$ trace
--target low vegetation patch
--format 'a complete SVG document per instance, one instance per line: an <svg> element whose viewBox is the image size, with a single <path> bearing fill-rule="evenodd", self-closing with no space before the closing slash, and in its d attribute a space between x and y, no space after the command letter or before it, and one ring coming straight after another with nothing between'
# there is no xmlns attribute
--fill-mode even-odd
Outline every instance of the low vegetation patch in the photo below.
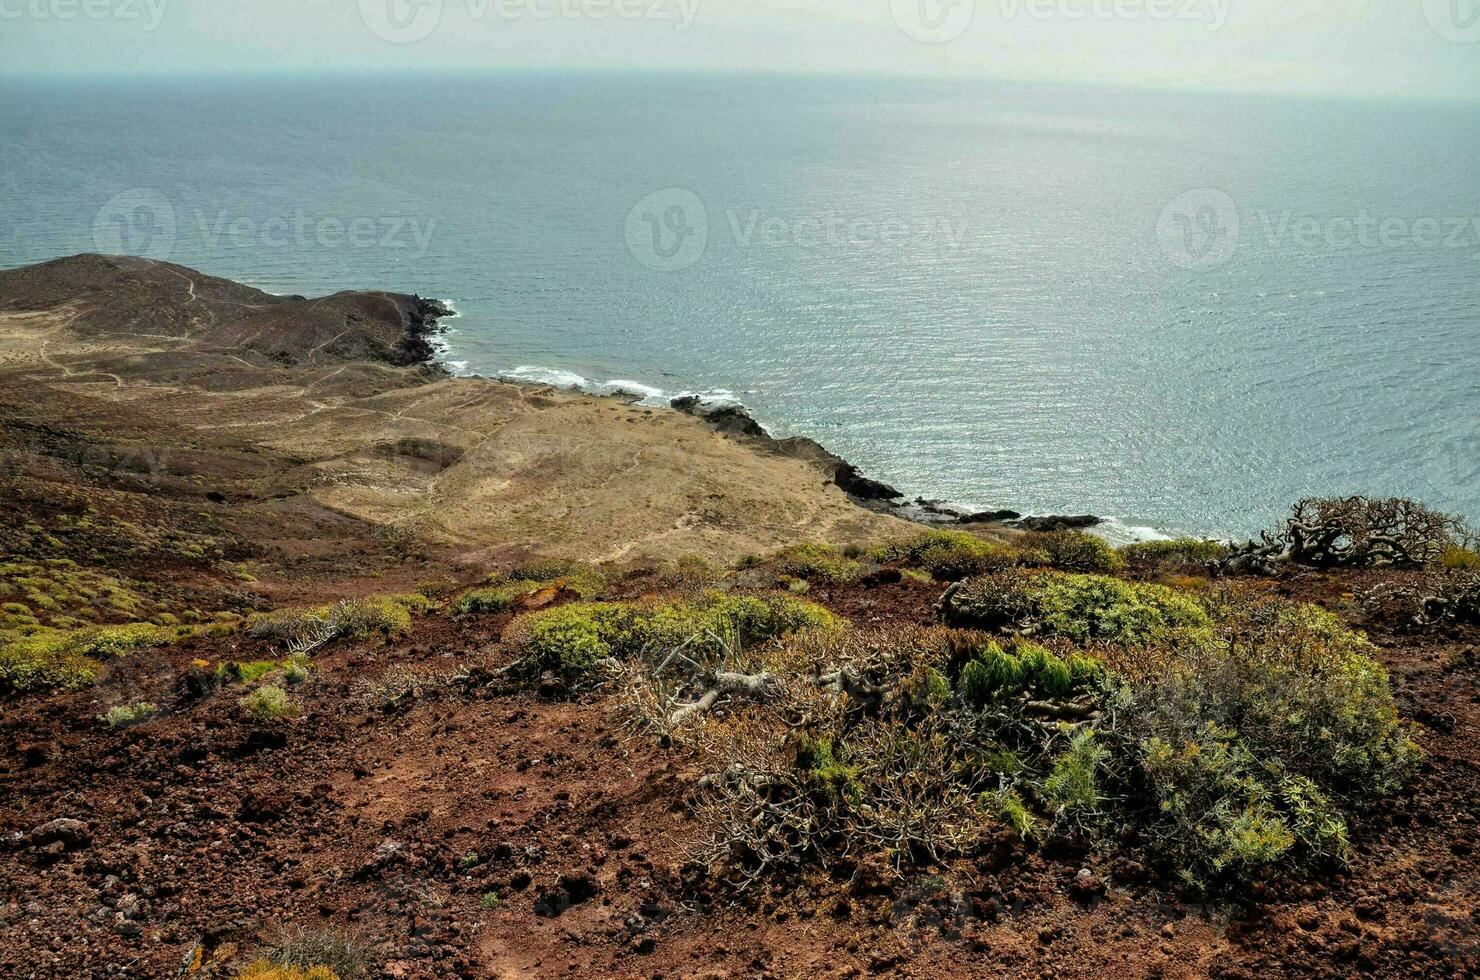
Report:
<svg viewBox="0 0 1480 980"><path fill-rule="evenodd" d="M945 617L954 625L994 629L1025 629L1042 634L1060 636L1081 643L1099 641L1126 644L1166 642L1181 638L1195 641L1206 637L1210 621L1206 609L1193 597L1165 586L1133 583L1106 576L1013 570L967 580L945 602Z"/></svg>
<svg viewBox="0 0 1480 980"><path fill-rule="evenodd" d="M856 578L862 567L861 563L845 555L841 549L829 545L814 543L804 543L787 547L771 557L769 561L779 575L810 582L814 581L832 583L848 582Z"/></svg>
<svg viewBox="0 0 1480 980"><path fill-rule="evenodd" d="M303 609L288 609L254 615L247 620L247 631L253 638L284 641L294 652L305 653L339 639L361 640L374 635L395 636L408 633L411 623L411 610L425 611L429 600L418 594L341 600L329 605Z"/></svg>
<svg viewBox="0 0 1480 980"><path fill-rule="evenodd" d="M838 620L821 607L794 599L709 592L696 599L665 603L578 603L521 616L512 623L506 641L538 671L551 670L573 683L585 679L599 664L683 648L694 658L714 651L730 641L746 646L765 642L797 630L834 628Z"/></svg>
<svg viewBox="0 0 1480 980"><path fill-rule="evenodd" d="M158 711L157 705L150 702L141 702L129 705L119 705L112 708L100 716L100 720L113 729L123 729L142 724L154 718Z"/></svg>
<svg viewBox="0 0 1480 980"><path fill-rule="evenodd" d="M625 649L647 651L626 671L621 702L634 727L695 751L709 773L700 809L705 832L694 844L694 859L741 887L772 870L843 853L882 852L897 869L990 852L993 841L1073 837L1110 849L1128 841L1191 888L1234 888L1267 878L1340 866L1352 855L1348 818L1398 793L1419 755L1394 707L1389 684L1367 639L1321 609L1226 586L1197 595L1100 576L1015 568L969 581L955 590L949 608L974 627L1033 629L1033 638L946 626L806 631L761 648L688 642L689 630L648 635Z"/></svg>
<svg viewBox="0 0 1480 980"><path fill-rule="evenodd" d="M123 656L143 648L165 646L174 643L195 631L196 627L167 627L144 623L70 630L44 629L0 644L0 690L33 691L53 689L76 689L96 681L102 669L100 662Z"/></svg>
<svg viewBox="0 0 1480 980"><path fill-rule="evenodd" d="M1223 542L1193 538L1179 538L1166 540L1155 540L1132 543L1119 549L1120 556L1129 564L1146 567L1153 571L1169 568L1192 565L1200 566L1219 561L1228 554L1228 546Z"/></svg>
<svg viewBox="0 0 1480 980"><path fill-rule="evenodd" d="M1016 564L1043 566L1065 571L1088 573L1105 573L1117 571L1125 565L1123 557L1102 538L1077 531L1058 531L1054 532L1037 532L1025 534L1015 545L1025 558Z"/></svg>
<svg viewBox="0 0 1480 980"><path fill-rule="evenodd" d="M540 583L520 580L469 589L457 597L449 607L453 615L494 614L506 611L514 607L523 599L542 588Z"/></svg>
<svg viewBox="0 0 1480 980"><path fill-rule="evenodd" d="M281 688L274 685L266 685L257 689L241 699L240 704L253 717L259 720L273 720L297 716L300 710L298 704Z"/></svg>
<svg viewBox="0 0 1480 980"><path fill-rule="evenodd" d="M953 530L931 530L912 538L884 545L871 551L868 556L878 562L904 564L920 568L939 581L955 581L969 576L1014 566L1025 560L1024 552L1011 546L986 540L968 532Z"/></svg>

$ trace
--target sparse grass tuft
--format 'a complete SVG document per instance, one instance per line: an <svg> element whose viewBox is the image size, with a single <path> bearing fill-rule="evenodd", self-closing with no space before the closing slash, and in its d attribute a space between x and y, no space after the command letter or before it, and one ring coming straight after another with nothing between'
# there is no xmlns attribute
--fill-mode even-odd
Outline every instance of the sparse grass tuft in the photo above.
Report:
<svg viewBox="0 0 1480 980"><path fill-rule="evenodd" d="M112 708L100 716L100 720L115 729L122 729L132 727L149 721L157 714L158 708L154 703L146 702L140 702L132 705L119 705Z"/></svg>
<svg viewBox="0 0 1480 980"><path fill-rule="evenodd" d="M283 689L273 685L265 685L240 699L240 703L250 715L260 720L272 720L296 716L300 710L298 705Z"/></svg>
<svg viewBox="0 0 1480 980"><path fill-rule="evenodd" d="M357 980L368 972L371 964L370 952L365 943L355 934L333 929L292 927L282 929L267 950L267 958L272 962L286 967L304 970L327 969L339 980Z"/></svg>

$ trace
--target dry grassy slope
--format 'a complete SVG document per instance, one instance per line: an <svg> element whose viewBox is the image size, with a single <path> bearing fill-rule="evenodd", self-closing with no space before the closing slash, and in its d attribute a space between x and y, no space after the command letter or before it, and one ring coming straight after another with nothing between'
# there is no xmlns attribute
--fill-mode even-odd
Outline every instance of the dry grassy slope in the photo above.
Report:
<svg viewBox="0 0 1480 980"><path fill-rule="evenodd" d="M806 537L845 541L886 534L900 523L855 506L817 465L719 436L698 419L602 399L484 380L447 378L427 367L397 367L398 345L416 316L416 298L383 293L345 293L319 300L277 297L180 267L146 260L87 255L0 273L0 407L10 471L118 485L118 471L81 473L67 463L116 452L144 464L124 488L230 509L224 516L246 540L270 543L284 561L293 557L302 516L351 518L364 532L346 552L360 554L366 538L449 550L475 561L506 550L530 550L600 561L699 553L729 558ZM229 503L203 499L212 491Z"/></svg>

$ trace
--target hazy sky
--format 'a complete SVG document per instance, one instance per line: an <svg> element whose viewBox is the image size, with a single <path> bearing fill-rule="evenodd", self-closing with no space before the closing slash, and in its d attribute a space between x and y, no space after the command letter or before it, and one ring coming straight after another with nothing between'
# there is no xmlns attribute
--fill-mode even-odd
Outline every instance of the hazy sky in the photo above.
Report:
<svg viewBox="0 0 1480 980"><path fill-rule="evenodd" d="M951 77L975 76L1237 90L1480 99L1480 0L0 0L0 71L15 73L354 70L447 67L504 69L538 67L865 72Z"/></svg>

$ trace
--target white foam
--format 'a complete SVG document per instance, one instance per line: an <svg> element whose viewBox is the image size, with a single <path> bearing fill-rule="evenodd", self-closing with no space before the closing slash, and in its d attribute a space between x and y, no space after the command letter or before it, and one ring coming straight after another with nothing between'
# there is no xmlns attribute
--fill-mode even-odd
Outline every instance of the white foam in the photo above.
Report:
<svg viewBox="0 0 1480 980"><path fill-rule="evenodd" d="M576 373L560 369L529 365L521 365L500 374L499 377L527 383L548 385L559 388L573 390L585 390L590 383L586 378Z"/></svg>
<svg viewBox="0 0 1480 980"><path fill-rule="evenodd" d="M685 391L675 394L658 387L630 379L595 380L565 369L536 365L520 365L512 369L498 373L497 377L522 383L539 384L601 396L626 395L637 399L636 404L649 407L670 407L672 400L680 396L693 396L698 398L701 404L710 407L741 406L741 401L735 393L727 389L713 389L699 392Z"/></svg>
<svg viewBox="0 0 1480 980"><path fill-rule="evenodd" d="M1104 517L1101 524L1087 530L1116 545L1121 545L1154 540L1171 540L1173 535L1163 530L1149 526L1129 524L1116 517Z"/></svg>

